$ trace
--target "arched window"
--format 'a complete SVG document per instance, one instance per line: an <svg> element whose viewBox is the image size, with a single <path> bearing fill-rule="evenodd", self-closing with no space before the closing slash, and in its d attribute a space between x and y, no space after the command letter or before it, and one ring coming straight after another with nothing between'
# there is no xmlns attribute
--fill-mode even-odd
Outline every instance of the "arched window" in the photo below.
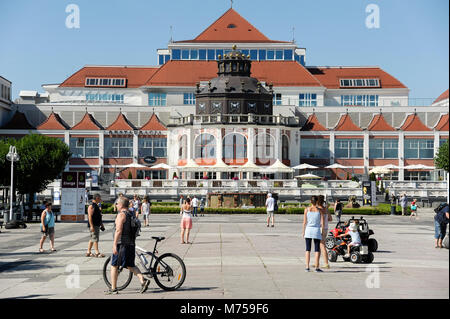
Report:
<svg viewBox="0 0 450 319"><path fill-rule="evenodd" d="M283 135L282 138L282 160L289 160L289 140L287 136L285 135Z"/></svg>
<svg viewBox="0 0 450 319"><path fill-rule="evenodd" d="M225 136L223 140L223 159L225 163L240 163L244 164L247 157L247 139L241 134L232 133Z"/></svg>
<svg viewBox="0 0 450 319"><path fill-rule="evenodd" d="M179 149L178 156L179 154L179 159L187 159L187 137L186 135L182 135L179 139Z"/></svg>
<svg viewBox="0 0 450 319"><path fill-rule="evenodd" d="M214 159L216 156L216 141L213 135L204 133L198 136L195 141L195 158L198 159Z"/></svg>
<svg viewBox="0 0 450 319"><path fill-rule="evenodd" d="M264 133L255 136L255 149L256 163L262 165L270 165L271 160L275 159L275 143L273 138L271 135Z"/></svg>

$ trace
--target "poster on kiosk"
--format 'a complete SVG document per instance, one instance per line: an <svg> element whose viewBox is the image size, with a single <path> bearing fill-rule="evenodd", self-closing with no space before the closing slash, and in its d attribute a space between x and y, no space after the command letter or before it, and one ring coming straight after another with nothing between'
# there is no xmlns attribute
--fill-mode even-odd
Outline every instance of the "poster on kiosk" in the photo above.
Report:
<svg viewBox="0 0 450 319"><path fill-rule="evenodd" d="M85 172L63 172L62 178L61 193L61 221L66 222L72 222L83 221L85 217L85 200L84 196L85 190L85 178L86 180Z"/></svg>

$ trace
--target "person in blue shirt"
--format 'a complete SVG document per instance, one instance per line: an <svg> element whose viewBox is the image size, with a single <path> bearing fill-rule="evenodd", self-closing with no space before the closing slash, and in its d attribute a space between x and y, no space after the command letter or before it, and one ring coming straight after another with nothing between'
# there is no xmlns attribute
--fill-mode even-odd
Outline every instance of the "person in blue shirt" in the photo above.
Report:
<svg viewBox="0 0 450 319"><path fill-rule="evenodd" d="M55 222L55 215L52 211L52 203L48 201L45 205L46 208L43 211L41 215L41 230L42 236L40 241L40 245L39 252L42 253L44 252L43 245L44 242L48 235L50 237L51 249L52 252L55 252L56 250L54 247L54 236L55 230L54 232Z"/></svg>

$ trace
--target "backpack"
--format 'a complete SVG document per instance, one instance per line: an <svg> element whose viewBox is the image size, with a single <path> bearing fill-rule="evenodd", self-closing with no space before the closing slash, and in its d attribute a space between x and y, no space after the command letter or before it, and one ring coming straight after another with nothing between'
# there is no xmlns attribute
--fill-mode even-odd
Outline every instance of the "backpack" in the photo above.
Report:
<svg viewBox="0 0 450 319"><path fill-rule="evenodd" d="M446 214L448 211L448 205L444 205L437 213L435 216L435 220L440 224L448 224L450 219L446 218ZM447 208L447 210L443 210L446 208Z"/></svg>
<svg viewBox="0 0 450 319"><path fill-rule="evenodd" d="M137 218L135 214L132 214L131 217L131 236L135 239L139 236L140 236L141 227L141 223L139 219Z"/></svg>
<svg viewBox="0 0 450 319"><path fill-rule="evenodd" d="M435 213L439 213L441 210L447 206L449 205L446 203L441 203L438 207L434 209Z"/></svg>

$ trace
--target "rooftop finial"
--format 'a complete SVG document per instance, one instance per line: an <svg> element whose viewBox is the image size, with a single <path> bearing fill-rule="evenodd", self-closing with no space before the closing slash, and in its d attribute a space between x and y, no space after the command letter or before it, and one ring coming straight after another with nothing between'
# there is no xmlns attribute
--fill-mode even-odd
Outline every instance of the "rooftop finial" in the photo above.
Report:
<svg viewBox="0 0 450 319"><path fill-rule="evenodd" d="M231 4L230 8L233 8L233 0L230 0Z"/></svg>

